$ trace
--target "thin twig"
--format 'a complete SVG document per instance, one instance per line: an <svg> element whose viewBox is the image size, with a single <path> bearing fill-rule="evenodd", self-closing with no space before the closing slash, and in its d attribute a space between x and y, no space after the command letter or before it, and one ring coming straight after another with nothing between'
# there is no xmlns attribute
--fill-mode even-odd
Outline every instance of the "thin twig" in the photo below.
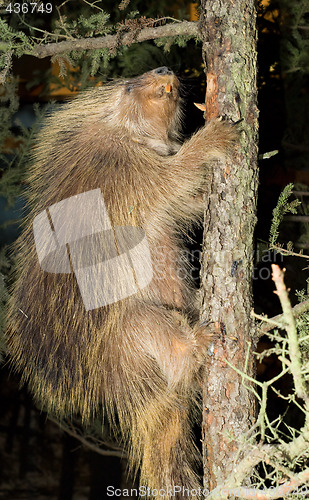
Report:
<svg viewBox="0 0 309 500"><path fill-rule="evenodd" d="M269 248L271 250L276 250L276 252L283 255L299 257L304 258L308 260L309 259L309 255L304 254L300 253L294 252L291 250L286 249L276 245L272 245L272 243Z"/></svg>
<svg viewBox="0 0 309 500"><path fill-rule="evenodd" d="M77 431L73 430L63 423L49 416L48 417L49 420L56 424L64 431L81 442L85 446L95 452L101 455L106 456L113 456L123 458L127 457L126 453L122 449L110 450L105 450L101 449L98 445L92 443L85 437L80 435ZM102 442L101 444L108 446L111 444Z"/></svg>

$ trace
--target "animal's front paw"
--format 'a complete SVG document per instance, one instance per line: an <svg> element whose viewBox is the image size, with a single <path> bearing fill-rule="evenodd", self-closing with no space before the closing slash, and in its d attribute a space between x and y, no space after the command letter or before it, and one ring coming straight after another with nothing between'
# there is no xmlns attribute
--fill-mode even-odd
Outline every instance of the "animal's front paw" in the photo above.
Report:
<svg viewBox="0 0 309 500"><path fill-rule="evenodd" d="M228 153L232 150L234 145L239 141L240 132L240 128L238 125L239 121L235 123L229 120L225 117L219 117L209 121L205 125L205 133L209 140L210 136L214 138L214 141L219 149Z"/></svg>
<svg viewBox="0 0 309 500"><path fill-rule="evenodd" d="M214 340L218 334L218 333L215 327L215 323L214 323L210 321L203 321L198 323L197 323L194 328L195 332L195 337L197 345L203 348L203 347L207 349L209 346Z"/></svg>

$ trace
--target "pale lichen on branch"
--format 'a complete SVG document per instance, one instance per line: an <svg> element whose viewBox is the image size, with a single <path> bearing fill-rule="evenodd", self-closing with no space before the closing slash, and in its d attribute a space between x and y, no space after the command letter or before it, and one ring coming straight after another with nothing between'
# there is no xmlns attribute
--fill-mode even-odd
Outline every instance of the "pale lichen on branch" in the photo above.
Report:
<svg viewBox="0 0 309 500"><path fill-rule="evenodd" d="M284 281L284 271L282 271L278 265L272 264L273 277L276 287L276 293L278 296L282 307L286 330L289 342L289 350L291 363L290 368L294 381L296 394L306 402L308 408L309 410L308 401L308 392L306 388L305 382L301 372L302 363L301 362L301 355L298 338L296 324L288 294Z"/></svg>

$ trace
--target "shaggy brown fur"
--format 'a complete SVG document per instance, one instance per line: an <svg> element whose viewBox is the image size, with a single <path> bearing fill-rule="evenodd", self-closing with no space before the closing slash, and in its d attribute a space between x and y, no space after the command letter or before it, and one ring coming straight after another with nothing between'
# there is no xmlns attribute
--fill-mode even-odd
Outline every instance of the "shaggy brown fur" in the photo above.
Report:
<svg viewBox="0 0 309 500"><path fill-rule="evenodd" d="M9 308L8 346L14 364L28 383L37 401L49 411L67 415L79 412L86 422L102 405L111 425L118 425L129 450L131 464L141 467L141 484L154 488L179 486L191 489L199 487L193 464L198 456L191 434L189 414L192 401L196 401L196 378L204 359L210 335L206 328L193 324L195 293L189 279L178 275L185 265L181 256L182 245L178 235L202 214L201 191L209 188L207 181L210 160L226 154L238 134L230 124L219 120L211 121L181 145L179 138L181 115L178 78L164 66L136 78L89 90L48 118L39 136L29 177L31 211L19 242L18 274ZM154 274L151 283L136 294L110 305L86 311L73 273L52 273L41 270L35 248L32 223L35 216L57 202L97 188L101 190L112 226L138 226L144 229L150 249ZM183 493L178 493L175 498L183 498Z"/></svg>

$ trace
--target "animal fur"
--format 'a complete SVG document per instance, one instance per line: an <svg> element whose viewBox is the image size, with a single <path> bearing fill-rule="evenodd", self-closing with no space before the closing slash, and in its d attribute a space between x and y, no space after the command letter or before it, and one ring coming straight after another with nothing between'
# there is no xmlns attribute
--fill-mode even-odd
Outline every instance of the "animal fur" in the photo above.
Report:
<svg viewBox="0 0 309 500"><path fill-rule="evenodd" d="M181 107L178 78L164 66L131 80L117 82L87 91L47 118L38 138L28 179L30 212L23 233L18 242L18 273L9 306L7 342L13 363L29 386L37 402L48 411L67 416L79 413L86 422L102 407L112 426L118 426L129 451L131 464L141 470L140 483L151 488L182 487L191 489L199 486L194 468L198 453L192 439L189 415L196 400L197 376L205 358L210 335L207 329L194 321L196 294L190 282L188 269L182 258L182 245L179 234L202 215L201 191L208 189L209 162L227 153L236 138L236 129L226 122L217 119L209 122L182 145L180 141ZM145 231L151 255L154 274L150 285L127 298L106 306L86 311L73 273L54 273L41 270L35 248L32 223L35 216L54 204L71 197L97 188L101 190L112 226L139 226ZM175 498L183 498L183 493L178 493ZM187 276L179 275L184 269Z"/></svg>

